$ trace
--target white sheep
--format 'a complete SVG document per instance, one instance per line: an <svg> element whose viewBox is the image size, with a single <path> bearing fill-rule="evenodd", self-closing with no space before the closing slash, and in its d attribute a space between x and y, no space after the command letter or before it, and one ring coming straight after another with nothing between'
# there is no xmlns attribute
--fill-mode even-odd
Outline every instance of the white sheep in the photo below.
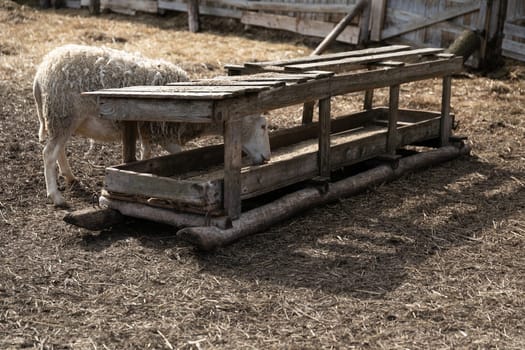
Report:
<svg viewBox="0 0 525 350"><path fill-rule="evenodd" d="M152 60L137 54L106 48L76 45L67 45L55 49L46 55L37 70L33 86L33 91L40 123L39 138L41 142L45 140L47 133L47 141L43 150L44 172L46 183L47 195L56 206L65 206L66 202L57 188L56 163L68 183L74 182L75 178L67 160L65 148L67 142L72 135L81 135L97 141L108 142L121 140L122 135L122 123L106 120L99 117L99 111L95 100L81 95L82 92L141 85L164 85L170 82L188 81L187 74L177 66L164 60ZM159 144L172 153L180 150L180 145L203 134L221 132L220 128L213 130L207 125L184 123L144 123L140 123L138 132L141 142L142 158L149 158L152 142ZM244 118L242 134L243 149L255 164L260 164L270 159L270 149L265 118L257 115Z"/></svg>

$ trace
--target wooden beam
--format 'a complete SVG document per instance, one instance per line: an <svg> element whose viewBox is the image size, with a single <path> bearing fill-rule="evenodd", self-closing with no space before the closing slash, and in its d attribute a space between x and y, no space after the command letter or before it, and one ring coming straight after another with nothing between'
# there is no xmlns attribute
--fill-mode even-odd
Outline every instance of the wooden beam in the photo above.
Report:
<svg viewBox="0 0 525 350"><path fill-rule="evenodd" d="M322 178L329 178L331 170L330 151L330 144L331 122L331 110L330 97L319 100L319 122L318 153L318 157L319 176Z"/></svg>
<svg viewBox="0 0 525 350"><path fill-rule="evenodd" d="M364 9L368 6L368 0L359 0L353 8L349 12L332 30L318 46L313 52L312 55L317 55L324 51L328 46L336 40L336 39L351 22L356 16L362 13Z"/></svg>
<svg viewBox="0 0 525 350"><path fill-rule="evenodd" d="M442 91L442 105L441 109L440 130L440 140L441 146L445 146L449 144L449 139L451 135L451 129L452 129L450 113L451 91L451 76L446 76L443 78Z"/></svg>
<svg viewBox="0 0 525 350"><path fill-rule="evenodd" d="M224 199L223 204L227 214L232 220L237 219L241 213L241 180L242 146L241 134L242 126L242 119L232 118L225 118L224 135L224 186L223 191Z"/></svg>
<svg viewBox="0 0 525 350"><path fill-rule="evenodd" d="M241 23L275 29L285 30L308 36L319 37L325 37L333 28L333 23L315 20L303 19L289 16L279 15L257 12L243 12ZM338 37L336 41L352 44L356 44L359 36L359 28L354 26L347 26Z"/></svg>
<svg viewBox="0 0 525 350"><path fill-rule="evenodd" d="M397 126L399 110L398 111L399 103L399 97L400 85L394 85L389 87L389 116L388 123L387 146L387 153L391 155L395 155L398 144L398 133Z"/></svg>
<svg viewBox="0 0 525 350"><path fill-rule="evenodd" d="M188 0L188 5L187 3L188 11L188 27L190 32L194 33L199 32L200 28L199 4L199 0Z"/></svg>
<svg viewBox="0 0 525 350"><path fill-rule="evenodd" d="M387 0L372 0L371 7L371 28L370 39L377 42L382 40L381 35L383 28L385 18L386 10L386 6Z"/></svg>
<svg viewBox="0 0 525 350"><path fill-rule="evenodd" d="M136 160L136 151L137 129L137 123L133 121L123 121L123 129L122 142L123 140L122 156L123 162L126 163L132 162Z"/></svg>
<svg viewBox="0 0 525 350"><path fill-rule="evenodd" d="M431 18L425 18L419 21L410 22L400 27L393 27L383 30L381 36L381 40L387 40L401 35L410 32L417 30L442 22L467 14L481 10L480 9L479 1L474 3L472 3L459 7L455 7L441 13L437 14Z"/></svg>

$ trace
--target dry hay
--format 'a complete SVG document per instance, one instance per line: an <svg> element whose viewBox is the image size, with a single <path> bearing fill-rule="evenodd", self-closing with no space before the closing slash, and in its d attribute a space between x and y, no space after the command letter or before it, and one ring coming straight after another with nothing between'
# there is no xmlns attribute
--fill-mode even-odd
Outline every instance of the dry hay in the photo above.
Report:
<svg viewBox="0 0 525 350"><path fill-rule="evenodd" d="M31 83L37 62L52 48L65 43L95 43L85 33L100 32L127 39L108 45L179 63L194 77L210 77L222 74L222 64L300 56L312 51L298 37L250 28L247 32L234 22L204 18L204 33L192 34L185 31L185 15L163 18L153 16L123 17L115 15L89 17L86 11L60 10L36 11L27 7L1 5L0 18L27 18L23 21L0 21L0 47L10 47L15 55L0 54L0 146L2 156L0 202L0 348L82 349L163 348L205 349L220 348L420 348L525 349L525 145L525 66L509 60L497 79L468 73L453 79L452 107L459 125L456 133L468 135L474 147L473 155L410 176L331 205L318 208L212 254L203 255L175 238L173 228L138 221L95 234L62 223L63 213L46 204L37 121L31 94ZM83 184L65 192L74 208L86 208L102 185L103 166L119 161L119 146L100 148L90 158L72 158ZM440 79L403 85L401 103L405 107L439 108ZM299 106L272 115L271 122L275 129L298 122ZM348 96L337 101L337 109L360 108L361 96ZM88 149L89 144L80 139L73 141L74 156ZM377 91L374 102L384 104L389 92Z"/></svg>

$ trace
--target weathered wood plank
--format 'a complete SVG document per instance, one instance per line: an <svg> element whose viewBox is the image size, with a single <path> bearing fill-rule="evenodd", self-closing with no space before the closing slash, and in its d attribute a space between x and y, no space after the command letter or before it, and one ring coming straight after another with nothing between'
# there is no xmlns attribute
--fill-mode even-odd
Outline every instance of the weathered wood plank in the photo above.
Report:
<svg viewBox="0 0 525 350"><path fill-rule="evenodd" d="M99 201L101 206L108 206L108 210L117 211L123 215L135 218L144 219L179 227L206 226L214 226L225 229L232 226L231 220L223 216L216 217L212 216L199 215L188 213L182 213L167 209L155 207L141 203L137 203L113 198L108 194L100 197Z"/></svg>
<svg viewBox="0 0 525 350"><path fill-rule="evenodd" d="M164 91L152 89L149 91L133 91L133 89L123 90L125 89L117 89L113 90L102 90L83 93L83 95L87 95L111 98L122 98L145 99L157 99L188 100L218 100L245 94L242 90L238 92L235 91L231 92L217 91L219 92L197 91Z"/></svg>
<svg viewBox="0 0 525 350"><path fill-rule="evenodd" d="M162 99L117 98L109 98L99 97L99 102L100 114L102 118L113 120L132 121L130 120L141 121L156 121L167 122L165 121L196 123L212 123L213 102L207 101L182 101L184 100L173 101Z"/></svg>
<svg viewBox="0 0 525 350"><path fill-rule="evenodd" d="M331 121L331 112L330 97L319 100L319 133L318 142L319 148L318 157L319 176L323 178L329 178L331 169L330 164L330 143Z"/></svg>
<svg viewBox="0 0 525 350"><path fill-rule="evenodd" d="M377 42L381 40L381 32L383 28L385 18L386 10L386 6L387 0L371 0L371 28L370 39Z"/></svg>
<svg viewBox="0 0 525 350"><path fill-rule="evenodd" d="M169 178L145 173L138 173L133 171L121 170L110 167L106 168L105 181L105 189L110 192L124 193L128 195L137 195L176 201L183 204L197 206L205 210L219 209L222 203L222 185L216 181L200 182Z"/></svg>
<svg viewBox="0 0 525 350"><path fill-rule="evenodd" d="M451 76L446 76L443 78L442 89L442 104L441 108L440 131L440 142L441 146L445 146L449 144L449 139L451 135L452 125L450 114L451 90Z"/></svg>
<svg viewBox="0 0 525 350"><path fill-rule="evenodd" d="M368 0L358 0L355 6L350 8L347 15L328 33L320 44L315 49L312 54L317 55L324 51L344 30L351 22L356 16L360 15L363 11L368 5ZM362 35L361 33L362 27L360 29L360 36ZM364 30L368 31L368 27ZM359 43L359 37L358 40Z"/></svg>
<svg viewBox="0 0 525 350"><path fill-rule="evenodd" d="M303 19L288 16L269 14L257 12L243 12L241 19L242 23L251 25L255 25L268 28L285 30L305 35L317 37L324 37L333 29L333 24L327 22ZM338 36L337 41L353 44L357 43L359 35L359 28L354 26L349 26Z"/></svg>
<svg viewBox="0 0 525 350"><path fill-rule="evenodd" d="M224 135L224 185L223 190L224 200L223 204L227 214L232 220L238 218L241 213L241 177L242 155L242 142L241 137L242 119L225 118Z"/></svg>
<svg viewBox="0 0 525 350"><path fill-rule="evenodd" d="M411 47L406 45L391 45L381 47L335 53L313 56L309 56L284 60L280 60L257 62L249 62L245 63L245 66L253 66L257 67L272 66L283 66L293 64L310 63L354 57L359 57L390 52L393 52L411 49Z"/></svg>
<svg viewBox="0 0 525 350"><path fill-rule="evenodd" d="M393 59L402 59L415 56L436 54L442 52L444 49L436 48L421 48L423 49L418 49L381 54L359 57L353 57L336 60L297 64L288 65L284 66L285 71L299 71L315 69L321 69L339 72L347 71L353 69L362 67L363 65Z"/></svg>
<svg viewBox="0 0 525 350"><path fill-rule="evenodd" d="M398 131L397 127L399 110L399 97L400 85L394 85L389 87L389 115L388 124L387 145L386 149L388 154L395 155L398 144Z"/></svg>
<svg viewBox="0 0 525 350"><path fill-rule="evenodd" d="M210 94L210 99L215 98L215 93L225 93L234 96L238 93L245 93L262 91L271 87L270 84L249 85L248 83L233 85L225 85L221 83L214 84L211 82L207 84L202 84L190 82L183 82L181 83L176 83L165 86L133 86L114 89L106 89L85 93L85 95L106 96L122 97L123 95L133 97L138 96L142 98L150 97L155 98L159 97L162 98L170 97L169 94L174 94L173 98L178 98L178 96L185 96L186 93L199 93L204 95Z"/></svg>
<svg viewBox="0 0 525 350"><path fill-rule="evenodd" d="M123 121L123 131L122 140L123 144L122 153L122 158L124 163L134 162L136 159L136 151L137 129L137 123L134 121Z"/></svg>

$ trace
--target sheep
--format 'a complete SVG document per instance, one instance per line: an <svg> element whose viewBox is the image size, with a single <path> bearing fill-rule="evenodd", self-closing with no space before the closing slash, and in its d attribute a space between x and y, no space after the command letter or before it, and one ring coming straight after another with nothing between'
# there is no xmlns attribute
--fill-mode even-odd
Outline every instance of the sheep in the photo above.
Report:
<svg viewBox="0 0 525 350"><path fill-rule="evenodd" d="M65 45L49 52L38 67L33 84L33 93L40 125L38 134L40 142L46 142L42 151L47 195L57 207L68 206L57 187L56 164L68 184L76 181L67 159L65 148L67 142L72 135L81 135L90 139L105 142L117 141L121 139L123 124L119 122L106 120L99 117L98 106L95 99L81 96L81 92L140 85L163 85L169 82L188 81L187 74L179 67L166 61L149 59L139 55L109 48L78 45ZM149 158L151 151L151 143L155 142L171 153L180 151L183 144L190 140L208 133L221 133L220 128L211 128L207 125L184 123L166 123L140 122L138 128L142 158ZM249 156L253 164L261 164L270 159L270 149L265 117L254 115L244 119L242 130L243 149Z"/></svg>

